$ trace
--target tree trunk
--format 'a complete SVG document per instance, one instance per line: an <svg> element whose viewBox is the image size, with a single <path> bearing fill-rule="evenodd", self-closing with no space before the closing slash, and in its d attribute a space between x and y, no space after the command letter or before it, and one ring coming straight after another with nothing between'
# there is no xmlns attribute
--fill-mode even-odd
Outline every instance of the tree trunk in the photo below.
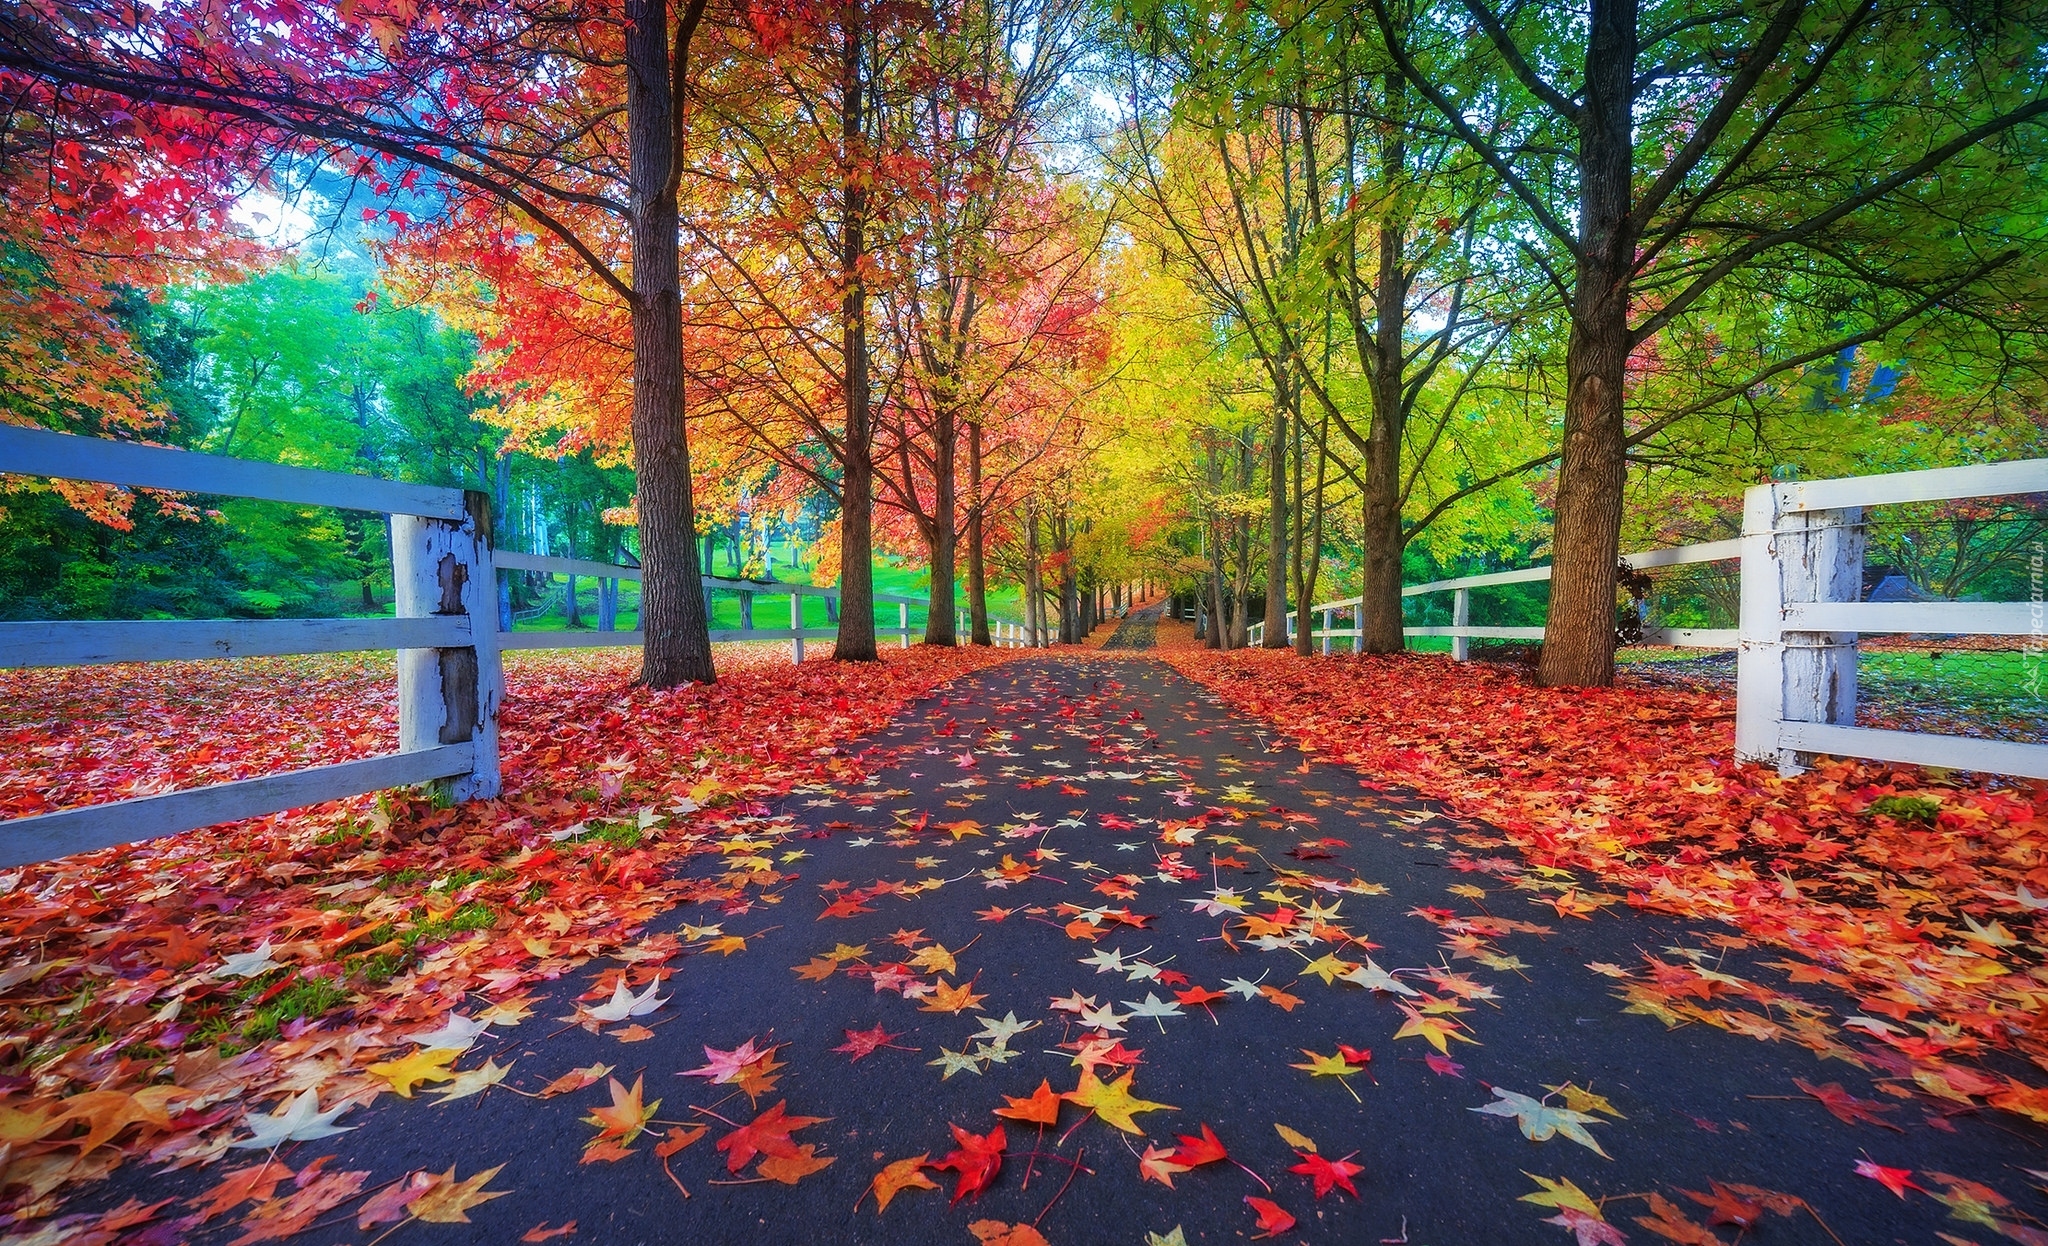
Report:
<svg viewBox="0 0 2048 1246"><path fill-rule="evenodd" d="M859 174L852 167L864 130L863 24L858 0L852 0L844 7L842 61L842 142L844 211L839 276L844 288L841 310L843 379L845 392L844 467L841 496L841 616L833 654L835 661L878 661L873 609L872 548L873 471L865 285L859 264L864 257L868 193Z"/></svg>
<svg viewBox="0 0 2048 1246"><path fill-rule="evenodd" d="M987 606L985 548L985 500L982 493L981 430L979 422L968 425L968 465L967 568L966 575L971 645L992 646Z"/></svg>
<svg viewBox="0 0 2048 1246"><path fill-rule="evenodd" d="M631 199L631 240L634 293L631 312L634 350L632 423L643 574L640 620L644 636L642 683L658 689L715 679L705 613L697 588L691 468L685 426L679 267L679 212L669 175L676 160L674 114L677 102L670 74L669 25L665 0L629 0L626 42Z"/></svg>
<svg viewBox="0 0 2048 1246"><path fill-rule="evenodd" d="M1269 521L1268 528L1267 585L1262 648L1283 649L1291 646L1286 627L1287 598L1288 496L1286 464L1287 395L1283 392L1275 395L1273 422L1267 457ZM1304 619L1297 622L1305 633L1307 624Z"/></svg>
<svg viewBox="0 0 2048 1246"><path fill-rule="evenodd" d="M1034 499L1027 502L1026 513L1025 589L1026 595L1026 623L1029 644L1036 649L1047 644L1043 579L1040 561L1038 504Z"/></svg>
<svg viewBox="0 0 2048 1246"><path fill-rule="evenodd" d="M924 643L949 647L956 646L957 596L956 592L957 502L954 474L957 419L949 403L941 403L934 413L934 512L930 544L930 586Z"/></svg>
<svg viewBox="0 0 2048 1246"><path fill-rule="evenodd" d="M1554 523L1551 595L1538 679L1544 686L1609 686L1613 682L1617 567L1625 478L1624 382L1630 343L1628 317L1637 230L1630 217L1632 166L1632 106L1637 37L1636 0L1593 0L1586 56L1586 96L1579 128L1580 242L1571 332L1567 354L1567 397Z"/></svg>
<svg viewBox="0 0 2048 1246"><path fill-rule="evenodd" d="M1371 653L1403 652L1402 559L1406 541L1401 514L1402 455L1406 416L1406 299L1409 284L1403 263L1407 221L1405 198L1394 197L1378 223L1378 246L1373 289L1375 330L1370 344L1369 381L1372 417L1367 439L1366 478L1363 493L1361 651ZM1391 73L1385 83L1393 119L1381 127L1382 164L1389 169L1405 170L1405 140L1398 123L1405 97L1404 82Z"/></svg>

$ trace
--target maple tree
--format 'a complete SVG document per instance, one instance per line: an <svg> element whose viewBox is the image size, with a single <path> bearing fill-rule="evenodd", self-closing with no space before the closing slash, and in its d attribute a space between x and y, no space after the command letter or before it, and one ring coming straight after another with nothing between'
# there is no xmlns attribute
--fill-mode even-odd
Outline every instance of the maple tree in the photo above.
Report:
<svg viewBox="0 0 2048 1246"><path fill-rule="evenodd" d="M678 202L687 118L681 99L689 49L707 5L696 0L672 19L665 0L636 0L629 16L561 12L545 1L525 6L420 7L409 3L351 5L331 13L294 4L240 7L230 18L200 4L148 8L80 3L10 11L0 23L0 62L59 120L130 114L131 103L162 119L159 143L196 151L223 168L205 171L204 185L234 187L281 156L339 161L369 182L387 206L369 209L402 229L414 222L400 203L430 193L446 202L425 232L481 253L489 236L501 251L529 229L586 271L630 321L631 406L645 590L648 681L659 687L713 678L707 627L697 586L689 453L684 424ZM554 63L578 66L580 90L545 94L533 86ZM118 137L146 147L156 126Z"/></svg>

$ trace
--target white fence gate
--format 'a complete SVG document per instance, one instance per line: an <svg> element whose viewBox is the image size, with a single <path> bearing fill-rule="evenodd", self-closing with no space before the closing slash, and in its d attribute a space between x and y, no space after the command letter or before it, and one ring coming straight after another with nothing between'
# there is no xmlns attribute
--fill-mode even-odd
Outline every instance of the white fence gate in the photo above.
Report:
<svg viewBox="0 0 2048 1246"><path fill-rule="evenodd" d="M643 643L638 631L500 631L496 597L497 571L524 570L638 581L640 568L493 551L487 495L0 424L0 473L87 481L133 488L230 496L389 514L397 617L259 620L0 622L0 669L378 650L397 652L400 752L0 822L0 868L139 841L394 787L430 783L455 800L494 797L500 789L497 723L503 692L501 650ZM790 627L712 632L713 641L789 640L798 662L806 639L832 638L837 628L803 627L801 604L805 596L837 598L839 590L704 578L705 588L790 597ZM910 645L912 598L877 595L898 605L898 627L878 629ZM999 645L1025 644L1016 624L998 623Z"/></svg>
<svg viewBox="0 0 2048 1246"><path fill-rule="evenodd" d="M2044 635L2044 608L2038 586L2033 602L1861 602L1865 507L2048 493L2048 458L1832 480L1761 485L1747 489L1741 539L1642 552L1622 558L1633 569L1729 560L1742 563L1740 614L1736 629L1661 629L1645 633L1643 644L1737 650L1736 754L1743 759L1773 762L1788 774L1816 755L1857 758L2048 779L2048 745L1855 727L1858 633L2027 636L2038 655ZM1450 637L1456 660L1468 659L1470 639L1542 640L1545 628L1474 626L1469 621L1472 589L1549 580L1553 569L1546 566L1438 581L1404 588L1403 597L1454 592L1452 625L1404 627L1407 637ZM1328 655L1334 640L1349 638L1354 647L1362 633L1356 614L1363 599L1354 597L1313 605L1323 624L1310 632ZM1334 616L1353 610L1352 627L1338 628ZM1252 626L1253 644L1263 639L1263 625ZM1294 636L1296 612L1288 612L1289 636Z"/></svg>

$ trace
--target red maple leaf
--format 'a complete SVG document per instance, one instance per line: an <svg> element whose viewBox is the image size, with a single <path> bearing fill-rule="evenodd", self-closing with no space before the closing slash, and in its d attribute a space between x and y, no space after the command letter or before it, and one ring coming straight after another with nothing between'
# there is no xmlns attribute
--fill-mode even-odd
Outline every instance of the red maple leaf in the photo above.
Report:
<svg viewBox="0 0 2048 1246"><path fill-rule="evenodd" d="M1794 1083L1803 1092L1818 1101L1835 1117L1847 1124L1870 1123L1903 1133L1899 1126L1881 1118L1880 1113L1890 1110L1891 1105L1857 1098L1845 1091L1839 1083L1828 1083L1817 1087L1795 1077Z"/></svg>
<svg viewBox="0 0 2048 1246"><path fill-rule="evenodd" d="M878 1025L873 1030L847 1030L846 1041L831 1050L848 1052L847 1061L850 1064L864 1056L872 1056L877 1051L903 1036L899 1034L892 1034Z"/></svg>
<svg viewBox="0 0 2048 1246"><path fill-rule="evenodd" d="M1172 1153L1173 1162L1191 1167L1229 1159L1227 1153L1209 1125L1205 1122L1201 1127L1200 1136L1178 1135L1179 1146Z"/></svg>
<svg viewBox="0 0 2048 1246"><path fill-rule="evenodd" d="M953 1203L971 1194L977 1196L989 1185L1000 1170L1006 1140L1002 1126L995 1127L985 1136L979 1136L954 1124L952 1129L959 1146L940 1160L929 1165L937 1169L951 1169L959 1173Z"/></svg>
<svg viewBox="0 0 2048 1246"><path fill-rule="evenodd" d="M747 1124L738 1128L718 1141L715 1149L728 1154L728 1170L736 1173L758 1154L786 1158L798 1158L799 1150L789 1136L792 1132L829 1119L785 1115L786 1102L782 1100Z"/></svg>
<svg viewBox="0 0 2048 1246"><path fill-rule="evenodd" d="M1289 1171L1309 1176L1313 1182L1315 1195L1320 1199L1334 1188L1341 1188L1356 1198L1357 1192L1352 1178L1364 1171L1363 1166L1349 1162L1349 1155L1337 1160L1331 1160L1312 1152L1296 1151L1302 1162L1290 1167Z"/></svg>
<svg viewBox="0 0 2048 1246"><path fill-rule="evenodd" d="M1259 1226L1264 1232L1254 1235L1253 1240L1274 1237L1294 1227L1297 1219L1272 1200L1247 1195L1244 1200L1257 1214Z"/></svg>
<svg viewBox="0 0 2048 1246"><path fill-rule="evenodd" d="M1854 1168L1857 1174L1877 1181L1904 1200L1906 1188L1927 1192L1910 1179L1913 1169L1883 1167L1868 1159L1858 1160Z"/></svg>
<svg viewBox="0 0 2048 1246"><path fill-rule="evenodd" d="M1710 1209L1709 1225L1728 1224L1746 1230L1755 1226L1764 1216L1765 1208L1761 1203L1745 1198L1717 1181L1710 1180L1711 1195L1681 1188L1680 1192L1692 1200Z"/></svg>

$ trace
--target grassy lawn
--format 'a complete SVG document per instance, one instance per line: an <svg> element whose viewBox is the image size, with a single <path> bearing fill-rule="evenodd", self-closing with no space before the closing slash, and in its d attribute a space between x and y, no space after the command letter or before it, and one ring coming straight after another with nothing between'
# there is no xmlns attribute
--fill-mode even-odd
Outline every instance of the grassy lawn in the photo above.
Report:
<svg viewBox="0 0 2048 1246"><path fill-rule="evenodd" d="M921 630L927 621L923 601L929 592L926 569L885 556L873 564L874 590L878 595L910 597L916 601L909 609L910 625ZM789 627L788 596L766 585L754 598L754 626L760 629ZM1006 584L988 593L991 622L1022 620L1022 588ZM738 629L742 625L739 594L721 590L713 593L711 629ZM582 628L595 630L597 614L597 582L587 577L577 577ZM624 631L637 627L639 588L634 582L621 584L618 629ZM776 546L777 578L785 583L812 584L809 568L792 568L786 548ZM831 627L823 598L806 597L803 606L803 626L811 628ZM521 621L517 630L564 630L567 626L566 611L559 608L535 619ZM881 627L899 627L898 604L884 601L876 606L875 618ZM964 580L958 591L959 604L965 605Z"/></svg>

